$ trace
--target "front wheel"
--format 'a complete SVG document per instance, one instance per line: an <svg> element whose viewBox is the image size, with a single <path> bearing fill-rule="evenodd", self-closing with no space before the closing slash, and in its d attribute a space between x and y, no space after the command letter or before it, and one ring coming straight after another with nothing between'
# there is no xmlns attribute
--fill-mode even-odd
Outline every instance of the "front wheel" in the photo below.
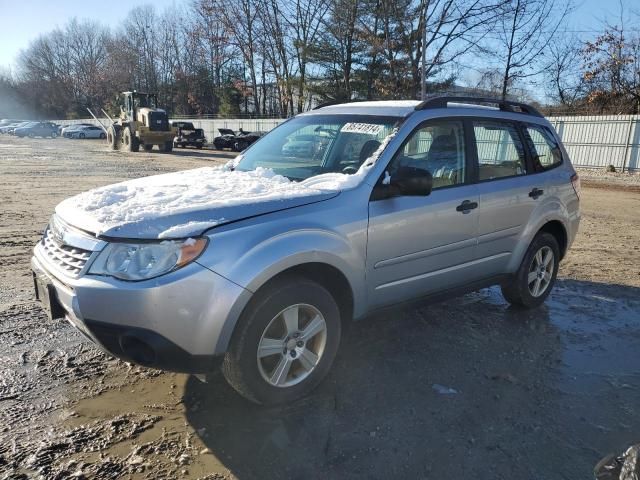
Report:
<svg viewBox="0 0 640 480"><path fill-rule="evenodd" d="M293 401L305 395L318 385L328 372L333 362L340 342L341 330L340 310L332 295L321 285L304 277L289 276L278 280L259 291L245 311L239 321L224 359L223 372L230 385L246 398L259 404L275 404Z"/></svg>
<svg viewBox="0 0 640 480"><path fill-rule="evenodd" d="M558 271L560 256L559 244L551 233L541 232L532 241L517 272L510 282L501 286L503 295L509 303L526 308L534 308L543 303L552 290Z"/></svg>
<svg viewBox="0 0 640 480"><path fill-rule="evenodd" d="M138 138L134 135L129 127L125 127L122 138L123 138L123 143L126 151L133 152L137 152L139 149L139 142Z"/></svg>
<svg viewBox="0 0 640 480"><path fill-rule="evenodd" d="M117 150L119 146L119 132L116 126L112 126L108 128L107 133L107 141L109 145L112 150Z"/></svg>

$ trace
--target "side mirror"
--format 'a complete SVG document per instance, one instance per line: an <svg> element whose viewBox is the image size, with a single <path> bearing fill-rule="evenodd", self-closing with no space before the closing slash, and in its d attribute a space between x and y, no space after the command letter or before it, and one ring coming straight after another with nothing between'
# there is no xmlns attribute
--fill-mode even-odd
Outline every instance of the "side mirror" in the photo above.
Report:
<svg viewBox="0 0 640 480"><path fill-rule="evenodd" d="M405 196L427 196L432 192L433 178L431 174L428 170L412 167L400 167L394 176L390 180L390 186L396 186L400 195Z"/></svg>
<svg viewBox="0 0 640 480"><path fill-rule="evenodd" d="M412 167L400 167L392 176L385 172L383 179L377 184L372 193L371 200L378 200L401 196L428 196L432 190L433 179L430 172L423 169Z"/></svg>

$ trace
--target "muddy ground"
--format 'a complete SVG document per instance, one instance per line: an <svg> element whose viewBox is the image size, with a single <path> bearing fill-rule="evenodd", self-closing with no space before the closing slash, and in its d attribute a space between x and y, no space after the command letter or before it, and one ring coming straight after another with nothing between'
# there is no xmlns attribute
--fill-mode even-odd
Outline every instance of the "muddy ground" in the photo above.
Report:
<svg viewBox="0 0 640 480"><path fill-rule="evenodd" d="M187 375L161 373L116 361L87 342L64 321L48 321L34 301L29 266L30 253L57 202L74 193L118 180L222 162L229 158L206 151L180 151L174 154L109 152L101 141L33 140L0 136L0 478L228 478L319 478L588 479L597 460L640 440L640 193L635 188L625 189L600 183L597 188L583 187L583 222L577 241L562 265L557 286L545 306L528 313L508 308L495 287L435 305L419 305L388 311L347 327L333 372L312 396L287 407L261 408L248 403L230 389L219 374L212 374L207 384Z"/></svg>

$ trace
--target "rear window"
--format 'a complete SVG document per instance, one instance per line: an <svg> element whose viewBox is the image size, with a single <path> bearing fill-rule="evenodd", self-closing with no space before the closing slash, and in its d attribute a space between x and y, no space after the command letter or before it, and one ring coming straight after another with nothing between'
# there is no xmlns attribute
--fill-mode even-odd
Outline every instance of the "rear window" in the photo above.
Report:
<svg viewBox="0 0 640 480"><path fill-rule="evenodd" d="M514 124L510 123L494 121L474 121L473 126L477 146L479 179L487 180L524 175L526 171L524 147L520 139L517 128Z"/></svg>
<svg viewBox="0 0 640 480"><path fill-rule="evenodd" d="M562 163L562 156L559 144L549 130L544 127L536 125L529 125L526 127L527 139L533 160L533 165L534 171L538 172L546 170Z"/></svg>

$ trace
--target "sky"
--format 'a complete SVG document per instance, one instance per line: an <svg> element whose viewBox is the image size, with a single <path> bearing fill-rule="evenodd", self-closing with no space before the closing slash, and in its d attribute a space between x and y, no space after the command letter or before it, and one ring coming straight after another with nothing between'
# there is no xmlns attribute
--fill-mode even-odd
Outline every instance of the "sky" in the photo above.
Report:
<svg viewBox="0 0 640 480"><path fill-rule="evenodd" d="M179 5L191 0L165 0L141 1L131 0L122 2L102 0L0 0L0 68L6 68L15 64L16 57L21 50L27 48L30 42L42 34L63 26L72 18L95 20L109 26L117 26L126 16L128 11L139 5L152 4L159 10L174 4Z"/></svg>
<svg viewBox="0 0 640 480"><path fill-rule="evenodd" d="M191 0L166 0L115 2L99 0L0 0L0 69L13 68L20 50L27 48L30 42L41 34L63 26L72 18L97 20L106 25L113 27L118 25L132 8L141 5L152 3L159 11L168 6L185 4ZM608 19L614 21L618 18L619 4L616 0L574 0L575 10L567 21L567 30L574 32L581 38L588 38L594 35L602 20ZM627 8L636 5L637 0L622 0Z"/></svg>

